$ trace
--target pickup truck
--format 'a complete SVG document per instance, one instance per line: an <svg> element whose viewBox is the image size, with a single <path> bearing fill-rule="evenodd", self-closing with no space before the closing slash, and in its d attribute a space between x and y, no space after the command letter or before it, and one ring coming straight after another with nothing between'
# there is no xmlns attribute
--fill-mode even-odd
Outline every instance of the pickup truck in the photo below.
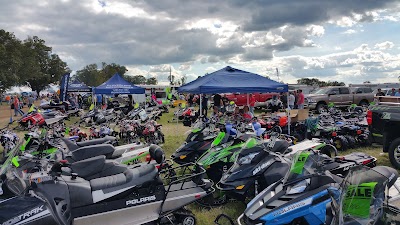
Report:
<svg viewBox="0 0 400 225"><path fill-rule="evenodd" d="M400 169L400 104L400 97L390 96L381 96L376 98L379 103L373 106L371 106L367 112L367 123L368 123L372 142L377 143L383 145L383 152L389 152L389 158L391 163L396 169Z"/></svg>
<svg viewBox="0 0 400 225"><path fill-rule="evenodd" d="M266 107L266 101L271 100L274 95L279 96L279 93L253 93L253 97L254 96L256 100L255 107L258 108L262 107ZM229 101L234 101L237 106L242 106L247 105L247 94L233 93L229 93L231 94L226 94L222 97L226 97Z"/></svg>
<svg viewBox="0 0 400 225"><path fill-rule="evenodd" d="M326 107L329 103L333 103L339 107L345 107L354 104L360 105L366 107L370 104L369 103L374 101L374 95L371 88L367 87L359 87L353 88L338 86L334 86L330 87L325 87L317 89L314 93L307 95L305 99L305 103L310 110L316 109L314 110L320 111Z"/></svg>

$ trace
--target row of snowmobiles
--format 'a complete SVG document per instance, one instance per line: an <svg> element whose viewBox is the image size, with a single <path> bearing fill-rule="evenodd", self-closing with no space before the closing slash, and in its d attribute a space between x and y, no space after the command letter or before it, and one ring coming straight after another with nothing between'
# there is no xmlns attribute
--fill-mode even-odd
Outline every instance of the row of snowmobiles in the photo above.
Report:
<svg viewBox="0 0 400 225"><path fill-rule="evenodd" d="M359 167L376 168L376 158L362 153L354 153L343 156L337 156L337 151L334 146L317 139L307 140L294 144L295 137L282 134L279 125L269 130L262 128L260 124L254 121L248 125L243 134L236 129L240 125L230 122L226 124L213 124L208 121L197 121L195 128L188 135L185 143L171 156L172 160L179 164L195 162L206 169L207 178L214 182L216 192L197 201L201 205L209 207L225 204L230 199L245 202L253 198L258 200L251 200L244 214L240 219L246 218L241 224L324 224L333 219L332 215L324 216L330 210L327 206L331 198L325 193L328 188L332 186L338 187L349 173ZM317 172L308 174L309 170L304 170L304 180L301 180L301 176L287 175L294 171L293 166L300 159L306 162L309 155L310 164L303 163ZM397 172L389 168L381 169L387 172L392 181L397 180ZM293 211L289 210L293 204L300 204L297 208L301 208L301 212L288 217ZM315 198L307 200L307 204L301 202L307 197L313 196L309 193L316 194ZM400 183L398 182L396 186L399 200ZM322 173L326 173L333 178L329 179ZM221 215L217 221L228 217ZM290 190L285 189L285 185L290 186ZM297 175L303 170L297 169ZM316 216L320 216L319 220L315 220ZM378 172L384 173L378 168ZM318 209L318 213L313 212ZM389 187L393 186L394 182Z"/></svg>
<svg viewBox="0 0 400 225"><path fill-rule="evenodd" d="M213 192L212 185L209 180L203 179L205 171L202 167L191 164L173 167L171 163L165 159L163 150L158 145L145 146L137 144L131 144L113 147L114 137L107 137L81 142L75 142L74 137L67 138L60 136L61 124L34 130L26 135L23 142L17 145L7 153L7 158L1 167L0 204L0 224L150 224L195 224L195 217L185 206ZM129 161L121 160L126 153L133 153Z"/></svg>
<svg viewBox="0 0 400 225"><path fill-rule="evenodd" d="M185 206L207 195L213 191L211 182L203 177L205 170L193 164L174 167L165 160L164 152L158 145L152 145L149 149L151 161L127 166L118 163L107 159L107 153L101 152L94 146L78 153L73 152L70 156L62 159L32 158L28 160L17 160L20 145L16 147L1 168L1 177L0 220L1 224L160 224L195 224L195 217ZM97 156L93 156L94 151Z"/></svg>

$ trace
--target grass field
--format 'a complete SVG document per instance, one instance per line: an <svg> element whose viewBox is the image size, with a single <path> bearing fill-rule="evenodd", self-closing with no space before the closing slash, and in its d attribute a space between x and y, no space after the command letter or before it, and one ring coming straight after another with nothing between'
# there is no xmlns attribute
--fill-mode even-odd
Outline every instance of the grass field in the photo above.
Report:
<svg viewBox="0 0 400 225"><path fill-rule="evenodd" d="M163 126L162 130L165 135L166 142L163 147L168 157L183 143L186 136L186 132L190 130L190 128L184 126L180 123L173 122L172 124L167 122L172 119L173 113L171 108L171 112L163 115L159 122ZM196 216L198 224L203 225L209 225L214 223L214 220L219 213L224 213L236 219L243 211L245 208L245 204L238 202L232 202L223 206L210 209L202 208L201 206L194 204L190 205L189 207ZM344 152L339 153L342 154L347 154L351 152L364 152L378 158L378 165L383 165L390 166L390 163L387 154L382 153L382 147L369 147L367 148L362 148L354 149ZM0 108L0 127L4 127L9 121L10 117L10 110L9 106L3 104ZM77 120L75 119L67 122L67 124ZM17 123L13 122L15 123L10 126L15 127ZM17 119L21 117L14 117L13 115L13 119ZM17 133L22 136L23 132Z"/></svg>

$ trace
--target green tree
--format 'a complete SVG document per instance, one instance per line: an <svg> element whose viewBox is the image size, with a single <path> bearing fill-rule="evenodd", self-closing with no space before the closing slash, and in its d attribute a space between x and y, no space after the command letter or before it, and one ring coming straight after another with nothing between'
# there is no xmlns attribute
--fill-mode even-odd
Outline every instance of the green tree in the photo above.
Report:
<svg viewBox="0 0 400 225"><path fill-rule="evenodd" d="M52 48L45 45L45 41L36 36L28 37L23 43L23 48L21 52L23 52L21 57L24 63L25 64L19 68L18 74L20 78L20 84L24 84L29 83L33 91L37 91L38 92L44 89L48 84L57 82L61 80L61 76L67 73L71 72L66 63L60 59L58 55L52 53Z"/></svg>
<svg viewBox="0 0 400 225"><path fill-rule="evenodd" d="M81 70L78 70L76 73L76 79L86 84L86 85L95 87L100 85L100 84L105 81L102 81L103 79L100 74L97 64L90 64L86 66Z"/></svg>
<svg viewBox="0 0 400 225"><path fill-rule="evenodd" d="M152 78L148 78L146 81L146 84L149 85L156 85L158 83L158 79L157 81L156 77L150 77Z"/></svg>
<svg viewBox="0 0 400 225"><path fill-rule="evenodd" d="M180 81L181 85L187 84L186 83L187 77L186 76L182 76L184 77L181 77L181 83Z"/></svg>
<svg viewBox="0 0 400 225"><path fill-rule="evenodd" d="M98 86L106 81L111 78L114 74L118 73L119 74L125 78L128 77L124 74L128 71L125 66L122 66L114 63L108 64L102 61L101 65L101 69L99 69L98 65L94 63L86 66L82 69L77 71L75 78L76 79L90 86L94 86L94 87Z"/></svg>
<svg viewBox="0 0 400 225"><path fill-rule="evenodd" d="M145 77L142 75L134 75L136 76L125 75L124 78L128 81L134 84L146 84L146 80L147 81Z"/></svg>
<svg viewBox="0 0 400 225"><path fill-rule="evenodd" d="M13 33L8 32L4 30L0 30L0 75L1 89L4 90L18 83L19 81L18 71L21 66L23 62L21 58L22 54L21 52L22 48L22 44L20 40L17 39Z"/></svg>
<svg viewBox="0 0 400 225"><path fill-rule="evenodd" d="M128 71L125 66L122 66L115 63L108 64L104 62L102 62L102 68L100 72L100 76L102 81L102 83L106 81L111 78L111 77L117 73L123 77L124 77L125 73Z"/></svg>

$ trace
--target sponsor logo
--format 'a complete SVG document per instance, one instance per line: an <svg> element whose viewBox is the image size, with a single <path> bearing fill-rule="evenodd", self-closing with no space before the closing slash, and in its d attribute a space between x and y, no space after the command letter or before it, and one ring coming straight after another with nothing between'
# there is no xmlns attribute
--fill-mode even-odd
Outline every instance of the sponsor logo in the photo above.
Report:
<svg viewBox="0 0 400 225"><path fill-rule="evenodd" d="M35 208L31 210L9 220L1 224L2 225L10 225L15 224L26 219L31 217L45 210L43 205L40 206Z"/></svg>
<svg viewBox="0 0 400 225"><path fill-rule="evenodd" d="M134 199L126 201L126 206L135 205L141 203L143 203L156 200L156 196L154 194L153 196L149 196L138 199Z"/></svg>
<svg viewBox="0 0 400 225"><path fill-rule="evenodd" d="M281 209L277 211L273 214L274 217L284 214L295 209L299 208L308 204L311 204L311 199L307 199L302 201L291 205Z"/></svg>
<svg viewBox="0 0 400 225"><path fill-rule="evenodd" d="M259 172L263 169L267 167L272 164L272 161L267 161L269 162L264 163L256 168L253 172L253 175L257 174Z"/></svg>

